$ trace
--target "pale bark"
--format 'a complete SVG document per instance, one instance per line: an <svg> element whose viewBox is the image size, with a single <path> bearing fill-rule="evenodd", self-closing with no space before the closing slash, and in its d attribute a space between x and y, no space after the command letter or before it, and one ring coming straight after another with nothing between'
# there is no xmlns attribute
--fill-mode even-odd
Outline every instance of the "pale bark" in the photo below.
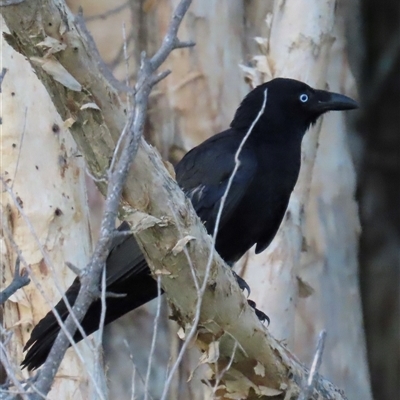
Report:
<svg viewBox="0 0 400 400"><path fill-rule="evenodd" d="M16 250L13 244L14 240L24 260L30 265L33 274L30 284L14 294L4 305L4 328L14 333L7 347L11 362L16 368L17 378L28 377L27 371L21 372L18 367L23 358L22 349L34 327L60 296L55 280L63 292L75 277L65 266L64 262L68 261L80 267L84 266L91 252L91 244L85 188L83 159L78 157L78 148L52 103L50 96L32 70L30 63L7 44L2 35L1 40L2 66L7 69L2 84L2 101L1 174L16 197L23 211L19 212L13 200L3 188L1 192L2 228L1 249L4 286L11 280L16 257ZM88 399L93 391L86 371L93 371L93 355L85 344L78 346L86 359L84 366L73 351L68 351L48 399ZM36 286L35 281L39 282L49 301L44 298ZM40 244L38 244L24 216L28 218ZM1 19L2 34L7 27Z"/></svg>
<svg viewBox="0 0 400 400"><path fill-rule="evenodd" d="M214 256L209 283L205 292L196 344L205 351L211 367L216 361L220 371L230 358L235 340L240 344L234 356L235 361L222 379L221 394L240 395L250 398L277 395L288 398L298 394L306 371L286 349L271 337L248 306L233 277L223 265L219 257ZM134 223L135 232L153 271L162 271L162 284L173 306L174 315L185 329L193 318L197 295L182 247L178 242L182 237L196 237L186 246L200 279L205 273L205 266L210 247L210 240L190 205L162 165L161 158L142 140L123 198L131 207L142 212L134 212L127 217ZM67 47L56 54L57 59L94 97L78 91L74 93L74 101L65 99L64 93L72 94L45 73L37 63L32 65L53 97L60 114L78 121L72 125L71 130L93 171L98 172L101 165L106 165L110 151L109 142L117 139L125 120L123 109L113 89L100 75L97 64L68 11L57 1L58 8L51 1L42 1L36 12L40 12L40 18L34 18L30 2L3 12L14 35L7 39L17 48L29 57L42 55L35 45L46 34L65 43ZM343 398L342 393L320 377L316 385L314 398ZM90 100L95 100L99 109L80 109ZM211 354L217 340L219 344L219 353ZM125 215L131 210L126 206ZM249 394L250 387L255 394Z"/></svg>
<svg viewBox="0 0 400 400"><path fill-rule="evenodd" d="M309 363L318 334L323 329L327 329L328 337L321 371L345 390L350 399L371 399L360 300L357 262L359 226L358 209L354 198L356 181L354 168L346 137L348 129L344 113L331 113L306 134L303 144L302 167L299 180L292 195L285 219L276 237L267 251L257 256L252 252L245 258L243 267L244 277L251 286L253 299L271 318L271 332L279 339L285 341L294 348L302 361ZM257 65L256 71L249 70L248 74L263 80L278 76L286 76L302 80L315 87L328 89L355 97L355 83L347 61L344 36L343 17L335 11L335 1L315 2L293 0L284 2L275 2L273 13L268 18L269 33L266 39L260 42L263 54L256 57Z"/></svg>

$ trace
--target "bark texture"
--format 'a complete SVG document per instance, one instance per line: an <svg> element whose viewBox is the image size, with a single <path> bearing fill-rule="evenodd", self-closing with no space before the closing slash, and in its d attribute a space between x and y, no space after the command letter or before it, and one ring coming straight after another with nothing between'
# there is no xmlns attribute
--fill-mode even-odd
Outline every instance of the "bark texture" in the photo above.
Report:
<svg viewBox="0 0 400 400"><path fill-rule="evenodd" d="M74 141L52 103L49 95L25 58L13 50L1 36L2 67L7 69L0 89L2 94L1 175L11 189L22 211L18 210L14 200L2 187L1 198L2 226L1 231L2 285L6 286L12 278L18 248L23 259L32 269L31 284L16 292L4 305L3 325L7 332L12 331L13 335L7 346L10 362L16 367L15 374L19 378L27 377L27 371L21 372L18 366L23 358L22 348L28 339L32 329L49 310L51 306L60 295L55 283L64 292L75 277L65 266L65 260L83 268L91 252L91 241L84 174L84 164ZM84 366L73 351L68 351L48 399L88 399L92 393L87 371L93 371L93 356L85 344L78 346L86 359ZM1 20L2 34L7 31L3 20ZM42 297L41 289L47 298ZM39 290L36 283L41 284Z"/></svg>

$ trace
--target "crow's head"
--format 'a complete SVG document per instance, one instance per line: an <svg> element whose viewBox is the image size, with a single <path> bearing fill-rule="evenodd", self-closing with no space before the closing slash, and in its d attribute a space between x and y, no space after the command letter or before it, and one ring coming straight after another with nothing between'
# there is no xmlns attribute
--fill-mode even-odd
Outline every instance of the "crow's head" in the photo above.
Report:
<svg viewBox="0 0 400 400"><path fill-rule="evenodd" d="M346 96L328 91L314 89L302 82L296 80L283 78L276 78L255 88L244 99L239 107L231 124L231 127L237 129L248 129L262 108L263 103L265 98L265 106L258 124L258 128L268 128L271 133L281 129L294 128L304 133L309 126L314 123L323 114L329 111L340 110L349 110L358 108L358 103Z"/></svg>

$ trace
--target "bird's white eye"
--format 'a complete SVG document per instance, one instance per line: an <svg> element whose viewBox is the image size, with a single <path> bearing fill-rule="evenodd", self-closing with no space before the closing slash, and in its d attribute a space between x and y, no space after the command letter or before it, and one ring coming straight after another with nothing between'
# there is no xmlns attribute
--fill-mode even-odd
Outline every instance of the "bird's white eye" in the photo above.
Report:
<svg viewBox="0 0 400 400"><path fill-rule="evenodd" d="M308 101L308 95L306 94L301 94L299 98L302 103L304 103Z"/></svg>

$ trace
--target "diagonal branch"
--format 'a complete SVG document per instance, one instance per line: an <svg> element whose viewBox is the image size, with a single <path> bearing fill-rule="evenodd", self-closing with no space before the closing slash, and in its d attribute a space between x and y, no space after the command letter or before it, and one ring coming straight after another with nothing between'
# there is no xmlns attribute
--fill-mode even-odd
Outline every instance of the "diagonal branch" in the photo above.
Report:
<svg viewBox="0 0 400 400"><path fill-rule="evenodd" d="M160 81L167 74L154 75L156 70L174 48L174 44L177 43L176 34L180 23L190 3L190 0L182 0L172 18L171 25L169 30L170 34L163 43L157 54L157 61L148 60L144 54L138 76L139 78L135 88L135 105L125 125L122 135L126 134L126 143L121 152L120 156L116 153L112 163L114 167L108 171L108 182L105 209L100 231L100 236L88 265L80 274L81 288L72 310L77 320L81 322L92 302L98 298L100 276L104 268L111 244L115 227L121 195L130 168L138 150L139 141L143 132L149 94L154 85ZM60 331L41 372L40 376L35 386L38 391L45 394L49 392L56 373L69 344L69 340L64 332ZM72 314L65 320L65 328L72 336L77 328Z"/></svg>

